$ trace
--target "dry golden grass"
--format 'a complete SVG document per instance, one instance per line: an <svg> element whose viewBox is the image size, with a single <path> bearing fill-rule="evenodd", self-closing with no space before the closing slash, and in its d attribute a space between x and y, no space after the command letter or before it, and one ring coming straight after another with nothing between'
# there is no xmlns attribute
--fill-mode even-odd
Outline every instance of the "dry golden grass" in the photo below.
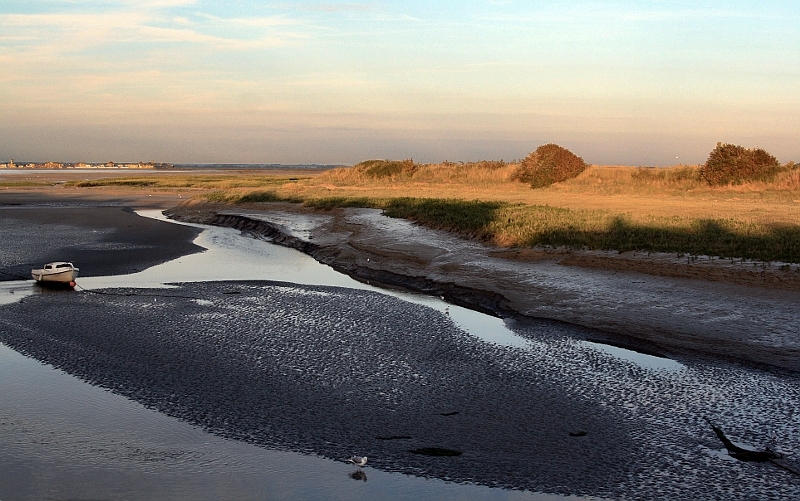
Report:
<svg viewBox="0 0 800 501"><path fill-rule="evenodd" d="M517 165L497 162L477 162L468 164L452 163L416 165L412 175L371 178L352 168L343 168L320 172L302 173L302 177L294 173L242 172L214 175L203 174L143 175L67 183L77 187L110 186L170 191L177 189L196 193L223 192L232 199L267 190L282 198L301 200L362 197L385 199L409 197L421 198L497 201L515 204L540 205L578 210L597 210L623 215L634 221L650 221L653 217L714 218L732 219L745 223L774 224L800 224L800 169L783 172L771 183L757 182L725 187L709 187L699 179L699 166L678 166L660 169L617 166L592 166L576 178L541 189L532 189L526 184L509 180Z"/></svg>
<svg viewBox="0 0 800 501"><path fill-rule="evenodd" d="M371 179L345 168L329 171L300 182L283 184L276 192L282 196L300 199L315 199L333 197L399 198L404 197L496 201L577 209L603 210L615 214L623 214L635 221L648 221L654 217L715 218L733 219L747 223L800 224L800 169L782 173L771 183L758 182L726 187L709 187L698 178L699 166L678 166L660 169L617 166L592 166L576 178L541 189L532 189L525 184L508 180L516 167L513 163L500 168L466 167L460 164L430 164L420 166L412 176L404 178Z"/></svg>
<svg viewBox="0 0 800 501"><path fill-rule="evenodd" d="M484 161L484 162L461 163L449 162L437 164L415 164L413 172L409 173L381 177L371 176L364 169L345 167L323 172L316 178L315 182L339 186L369 186L373 187L392 186L402 183L422 184L489 185L507 184L511 175L518 165L501 162Z"/></svg>

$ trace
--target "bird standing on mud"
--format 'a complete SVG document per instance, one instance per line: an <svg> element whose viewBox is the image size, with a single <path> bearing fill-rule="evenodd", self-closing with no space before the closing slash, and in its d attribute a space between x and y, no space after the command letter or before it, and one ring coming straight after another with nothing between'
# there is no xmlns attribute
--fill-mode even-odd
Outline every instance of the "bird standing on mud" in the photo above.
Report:
<svg viewBox="0 0 800 501"><path fill-rule="evenodd" d="M365 466L367 463L367 457L353 456L348 460L348 461L354 464L359 467Z"/></svg>

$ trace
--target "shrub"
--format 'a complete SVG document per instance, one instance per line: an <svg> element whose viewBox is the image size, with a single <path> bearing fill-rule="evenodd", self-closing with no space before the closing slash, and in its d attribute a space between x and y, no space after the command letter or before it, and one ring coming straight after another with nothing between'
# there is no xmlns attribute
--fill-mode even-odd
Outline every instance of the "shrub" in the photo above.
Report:
<svg viewBox="0 0 800 501"><path fill-rule="evenodd" d="M702 168L701 175L709 185L715 185L738 184L749 181L770 181L783 169L776 158L760 148L748 149L738 145L718 143L716 147L710 154L708 159Z"/></svg>
<svg viewBox="0 0 800 501"><path fill-rule="evenodd" d="M389 160L366 160L354 166L355 170L362 173L367 177L376 178L396 177L400 175L405 175L409 176L413 174L416 168L412 160L395 161Z"/></svg>
<svg viewBox="0 0 800 501"><path fill-rule="evenodd" d="M532 188L546 187L556 182L560 182L575 177L586 169L588 165L583 159L564 148L553 143L540 146L523 160L516 172L513 174L512 178L530 184Z"/></svg>

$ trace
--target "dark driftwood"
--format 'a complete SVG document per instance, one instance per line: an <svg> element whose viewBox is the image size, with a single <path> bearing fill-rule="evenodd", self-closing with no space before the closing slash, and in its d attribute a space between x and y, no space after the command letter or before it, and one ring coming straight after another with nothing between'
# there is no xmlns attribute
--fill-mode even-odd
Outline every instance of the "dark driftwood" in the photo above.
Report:
<svg viewBox="0 0 800 501"><path fill-rule="evenodd" d="M742 461L759 462L770 462L783 469L796 475L800 475L800 471L782 461L785 455L773 450L768 446L762 451L745 449L737 446L728 439L720 428L714 425L710 420L706 419L709 424L728 452L730 456Z"/></svg>
<svg viewBox="0 0 800 501"><path fill-rule="evenodd" d="M724 445L730 456L742 461L765 462L782 457L781 455L771 451L768 447L761 451L745 449L737 446L730 441L725 435L720 428L708 421L717 436Z"/></svg>

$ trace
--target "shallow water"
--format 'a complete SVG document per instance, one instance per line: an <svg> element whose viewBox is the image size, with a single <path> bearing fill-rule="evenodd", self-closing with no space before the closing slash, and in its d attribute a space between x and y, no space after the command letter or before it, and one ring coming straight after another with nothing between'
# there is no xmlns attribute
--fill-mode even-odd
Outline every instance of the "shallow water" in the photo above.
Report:
<svg viewBox="0 0 800 501"><path fill-rule="evenodd" d="M352 465L295 453L270 450L217 437L178 420L147 409L132 401L90 385L0 345L0 393L3 403L0 409L0 465L0 500L49 499L160 499L193 500L216 499L436 499L443 500L473 498L502 500L531 499L551 500L566 498L423 479L364 468L368 482L354 481L348 475L356 470Z"/></svg>

